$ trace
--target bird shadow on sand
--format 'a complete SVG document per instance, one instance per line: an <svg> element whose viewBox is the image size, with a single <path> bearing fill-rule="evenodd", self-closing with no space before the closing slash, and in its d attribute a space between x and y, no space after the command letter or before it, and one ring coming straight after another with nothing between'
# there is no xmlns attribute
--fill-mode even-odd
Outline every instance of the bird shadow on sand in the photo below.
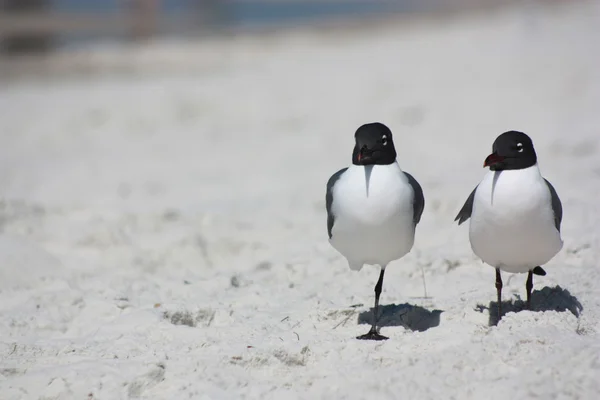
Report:
<svg viewBox="0 0 600 400"><path fill-rule="evenodd" d="M557 285L554 287L545 287L541 290L533 290L531 298L532 312L555 311L562 312L569 311L578 318L583 308L583 307L577 298L571 294L568 290L564 289ZM502 301L502 316L509 312L513 312L517 313L524 310L527 310L526 301L522 300L519 295L515 295L516 299L512 299L509 301ZM491 301L487 307L481 304L477 305L476 310L483 313L487 309L489 312L489 326L496 326L501 318L498 316L497 307L497 301Z"/></svg>
<svg viewBox="0 0 600 400"><path fill-rule="evenodd" d="M418 331L423 332L440 324L440 314L444 311L440 310L428 310L422 307L406 303L402 304L392 304L380 306L378 323L377 327L401 326L412 331ZM373 307L369 310L358 313L358 324L371 324L373 316Z"/></svg>

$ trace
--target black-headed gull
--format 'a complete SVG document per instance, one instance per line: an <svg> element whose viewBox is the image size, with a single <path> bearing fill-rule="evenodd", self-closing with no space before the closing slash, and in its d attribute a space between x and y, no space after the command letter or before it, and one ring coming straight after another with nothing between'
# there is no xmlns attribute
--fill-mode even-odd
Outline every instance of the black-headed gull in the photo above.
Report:
<svg viewBox="0 0 600 400"><path fill-rule="evenodd" d="M524 132L509 131L500 135L493 143L493 152L485 159L484 166L490 169L468 198L455 219L461 224L470 218L469 237L473 252L483 261L496 269L496 283L498 302L498 317L501 317L501 299L502 281L500 271L515 273L529 273L526 283L527 297L527 307L531 309L531 293L533 285L533 274L540 275L547 274L540 266L548 262L561 250L563 243L561 238L562 204L552 184L541 175L533 142Z"/></svg>
<svg viewBox="0 0 600 400"><path fill-rule="evenodd" d="M408 253L413 246L416 226L420 221L424 206L424 198L421 186L410 174L403 172L396 160L397 155L390 129L382 123L369 123L359 127L355 134L355 145L352 156L352 165L337 172L328 180L326 192L327 226L330 244L347 259L349 266L352 270L360 270L364 264L380 265L380 274L375 289L375 302L372 327L367 334L358 337L358 339L383 340L388 338L378 333L376 327L380 297L385 269L390 262L399 259Z"/></svg>

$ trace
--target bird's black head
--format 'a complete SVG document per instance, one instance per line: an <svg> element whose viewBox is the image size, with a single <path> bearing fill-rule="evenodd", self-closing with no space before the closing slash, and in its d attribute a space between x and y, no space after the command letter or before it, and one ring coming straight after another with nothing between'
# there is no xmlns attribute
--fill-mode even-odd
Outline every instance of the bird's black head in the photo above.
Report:
<svg viewBox="0 0 600 400"><path fill-rule="evenodd" d="M527 168L536 164L537 158L532 141L529 136L524 133L516 131L508 131L498 136L493 145L493 152L484 160L484 168L489 167L491 171L514 170Z"/></svg>
<svg viewBox="0 0 600 400"><path fill-rule="evenodd" d="M381 123L376 122L365 124L359 127L355 134L355 146L353 152L352 159L353 165L385 165L394 163L397 156L394 145L391 131L388 127Z"/></svg>

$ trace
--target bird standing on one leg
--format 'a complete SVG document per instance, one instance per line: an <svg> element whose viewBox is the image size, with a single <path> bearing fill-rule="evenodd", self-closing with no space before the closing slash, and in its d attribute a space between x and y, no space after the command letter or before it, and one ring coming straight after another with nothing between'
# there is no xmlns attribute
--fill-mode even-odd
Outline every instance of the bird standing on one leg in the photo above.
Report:
<svg viewBox="0 0 600 400"><path fill-rule="evenodd" d="M423 192L419 184L410 174L403 172L396 160L397 155L390 129L382 123L371 123L360 126L355 134L355 145L352 156L352 165L337 172L328 180L326 192L327 226L330 244L346 258L352 270L360 270L364 264L377 265L381 268L379 278L375 287L375 302L372 327L368 333L357 338L362 339L383 340L388 338L377 333L376 325L385 269L389 263L402 257L410 251L413 246L416 226L420 220L424 206Z"/></svg>
<svg viewBox="0 0 600 400"><path fill-rule="evenodd" d="M537 162L537 156L531 139L526 134L516 131L509 131L500 135L493 144L493 152L485 159L484 166L490 169L478 186L473 190L455 219L460 224L470 218L469 238L473 252L485 262L496 269L496 284L498 303L498 318L501 318L501 293L502 287L501 270L512 273L528 273L526 284L527 296L527 307L531 310L531 292L533 285L533 274L542 275L547 274L540 266L551 260L561 249L563 245L560 232L562 217L562 204L553 186L541 175Z"/></svg>

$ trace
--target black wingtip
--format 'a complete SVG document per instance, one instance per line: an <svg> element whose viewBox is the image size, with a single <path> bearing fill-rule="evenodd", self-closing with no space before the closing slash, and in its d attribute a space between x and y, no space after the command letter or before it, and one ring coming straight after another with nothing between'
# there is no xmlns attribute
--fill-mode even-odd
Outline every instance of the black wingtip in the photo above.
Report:
<svg viewBox="0 0 600 400"><path fill-rule="evenodd" d="M537 275L544 276L546 275L546 271L542 268L539 265L532 270L533 274Z"/></svg>
<svg viewBox="0 0 600 400"><path fill-rule="evenodd" d="M468 220L471 216L473 208L474 199L477 188L477 185L471 193L458 213L454 221L458 221L458 225L460 225L464 222Z"/></svg>

